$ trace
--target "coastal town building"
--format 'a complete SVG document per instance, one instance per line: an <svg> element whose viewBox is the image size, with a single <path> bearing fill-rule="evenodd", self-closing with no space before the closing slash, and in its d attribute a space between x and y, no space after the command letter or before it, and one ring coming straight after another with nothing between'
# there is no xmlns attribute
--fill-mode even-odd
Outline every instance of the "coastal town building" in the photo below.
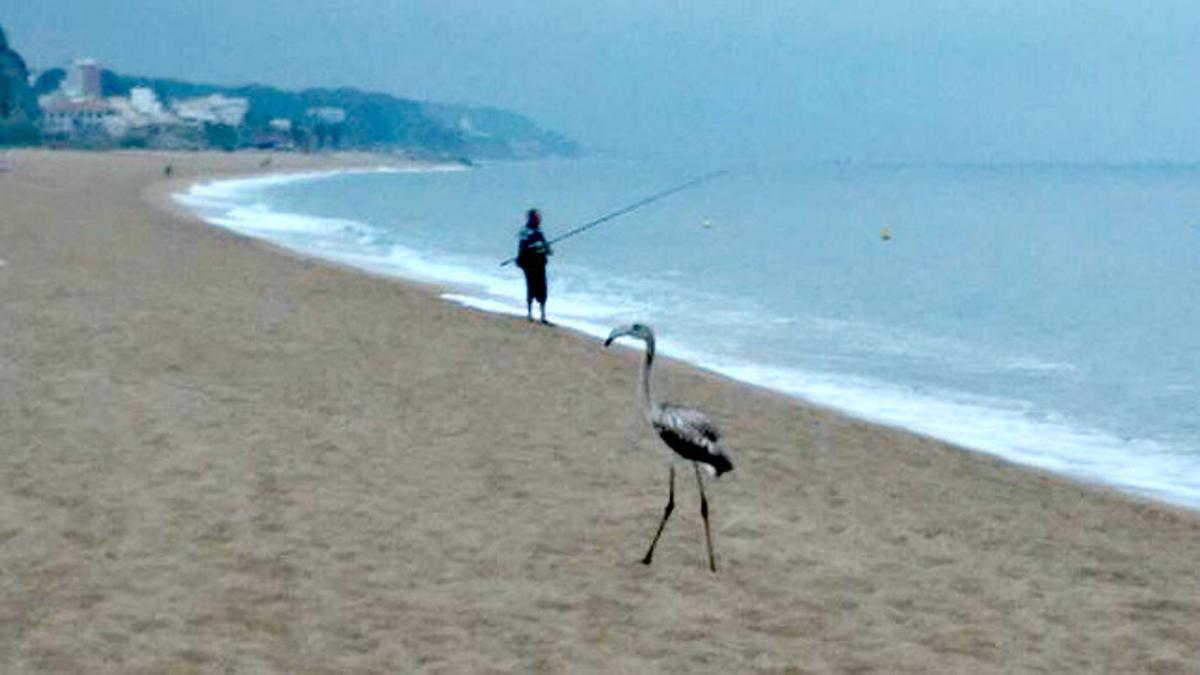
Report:
<svg viewBox="0 0 1200 675"><path fill-rule="evenodd" d="M51 138L67 139L84 135L107 133L106 123L115 113L108 101L101 99L73 99L52 95L40 98L39 104L42 114L42 132Z"/></svg>
<svg viewBox="0 0 1200 675"><path fill-rule="evenodd" d="M74 61L68 66L63 84L63 91L69 98L101 97L102 93L102 68L94 59L81 59Z"/></svg>
<svg viewBox="0 0 1200 675"><path fill-rule="evenodd" d="M169 117L154 91L148 87L133 87L130 92L129 105L134 112L145 117L154 119L154 121L166 121Z"/></svg>
<svg viewBox="0 0 1200 675"><path fill-rule="evenodd" d="M297 134L300 130L298 126L294 124L292 120L285 118L275 118L268 121L266 127L255 130L249 138L249 145L259 150L294 150L297 146Z"/></svg>
<svg viewBox="0 0 1200 675"><path fill-rule="evenodd" d="M107 130L115 113L110 103L102 98L101 66L93 59L77 59L68 66L64 79L55 92L39 97L38 106L42 115L41 128L43 134L53 139L64 140L108 134Z"/></svg>
<svg viewBox="0 0 1200 675"><path fill-rule="evenodd" d="M347 117L345 109L338 107L317 107L308 109L306 113L311 123L312 138L315 142L315 149L324 149L329 148L336 149L340 148L344 122Z"/></svg>
<svg viewBox="0 0 1200 675"><path fill-rule="evenodd" d="M213 94L208 96L173 101L171 105L171 112L185 123L204 124L222 124L235 127L242 124L249 109L249 102L247 98L229 97L219 94Z"/></svg>
<svg viewBox="0 0 1200 675"><path fill-rule="evenodd" d="M307 115L318 123L330 125L336 125L344 123L346 119L346 113L345 109L338 107L316 107L307 110Z"/></svg>
<svg viewBox="0 0 1200 675"><path fill-rule="evenodd" d="M123 138L132 131L154 126L169 126L180 122L166 111L153 90L147 87L133 87L129 97L111 97L106 100L115 114L105 123L106 131L115 139Z"/></svg>

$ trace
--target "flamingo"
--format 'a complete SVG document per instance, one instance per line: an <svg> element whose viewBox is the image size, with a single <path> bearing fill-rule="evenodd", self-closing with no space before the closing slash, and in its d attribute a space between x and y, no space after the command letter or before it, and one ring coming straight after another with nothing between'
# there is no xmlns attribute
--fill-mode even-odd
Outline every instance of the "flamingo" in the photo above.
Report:
<svg viewBox="0 0 1200 675"><path fill-rule="evenodd" d="M651 327L636 323L614 329L603 344L606 348L619 338L627 336L645 342L645 355L641 370L641 385L643 409L648 422L663 441L673 452L669 469L669 496L663 515L649 549L642 560L643 564L650 566L655 548L674 507L675 460L686 460L692 463L699 489L710 570L715 573L716 569L710 530L708 504L705 494L702 470L715 478L731 470L733 466L724 449L718 444L720 432L704 413L695 409L666 403L654 404L650 390L650 375L655 353L655 334Z"/></svg>

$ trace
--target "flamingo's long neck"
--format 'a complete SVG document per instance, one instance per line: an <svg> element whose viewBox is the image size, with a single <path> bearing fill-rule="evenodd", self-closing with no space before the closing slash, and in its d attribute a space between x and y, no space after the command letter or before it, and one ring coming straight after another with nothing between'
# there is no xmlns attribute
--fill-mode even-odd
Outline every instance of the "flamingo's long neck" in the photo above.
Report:
<svg viewBox="0 0 1200 675"><path fill-rule="evenodd" d="M651 370L655 353L655 342L653 336L646 338L646 348L645 355L642 366L642 387L644 411L648 421L652 418L654 404L652 400L650 386L650 380Z"/></svg>

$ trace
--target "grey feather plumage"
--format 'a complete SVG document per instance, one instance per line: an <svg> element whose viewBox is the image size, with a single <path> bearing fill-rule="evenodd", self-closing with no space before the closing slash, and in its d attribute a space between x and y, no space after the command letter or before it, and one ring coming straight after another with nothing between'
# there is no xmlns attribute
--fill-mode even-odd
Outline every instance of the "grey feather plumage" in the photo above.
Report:
<svg viewBox="0 0 1200 675"><path fill-rule="evenodd" d="M663 441L681 458L702 464L711 474L718 475L733 468L724 450L719 444L720 432L704 413L694 409L667 404L655 407L650 420L653 427Z"/></svg>
<svg viewBox="0 0 1200 675"><path fill-rule="evenodd" d="M716 442L720 440L720 432L704 413L695 409L667 403L663 403L657 407L653 422L656 428L661 426L677 429L683 435L698 444L707 444L715 446Z"/></svg>

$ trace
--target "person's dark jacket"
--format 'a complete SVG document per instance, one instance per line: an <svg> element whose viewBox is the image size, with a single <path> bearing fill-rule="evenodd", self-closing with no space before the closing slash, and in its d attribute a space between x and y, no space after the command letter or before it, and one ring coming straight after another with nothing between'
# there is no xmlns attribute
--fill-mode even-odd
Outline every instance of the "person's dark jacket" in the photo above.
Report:
<svg viewBox="0 0 1200 675"><path fill-rule="evenodd" d="M520 232L516 265L522 269L531 268L545 268L548 256L552 254L549 244L545 239L543 234L539 228L526 227Z"/></svg>

